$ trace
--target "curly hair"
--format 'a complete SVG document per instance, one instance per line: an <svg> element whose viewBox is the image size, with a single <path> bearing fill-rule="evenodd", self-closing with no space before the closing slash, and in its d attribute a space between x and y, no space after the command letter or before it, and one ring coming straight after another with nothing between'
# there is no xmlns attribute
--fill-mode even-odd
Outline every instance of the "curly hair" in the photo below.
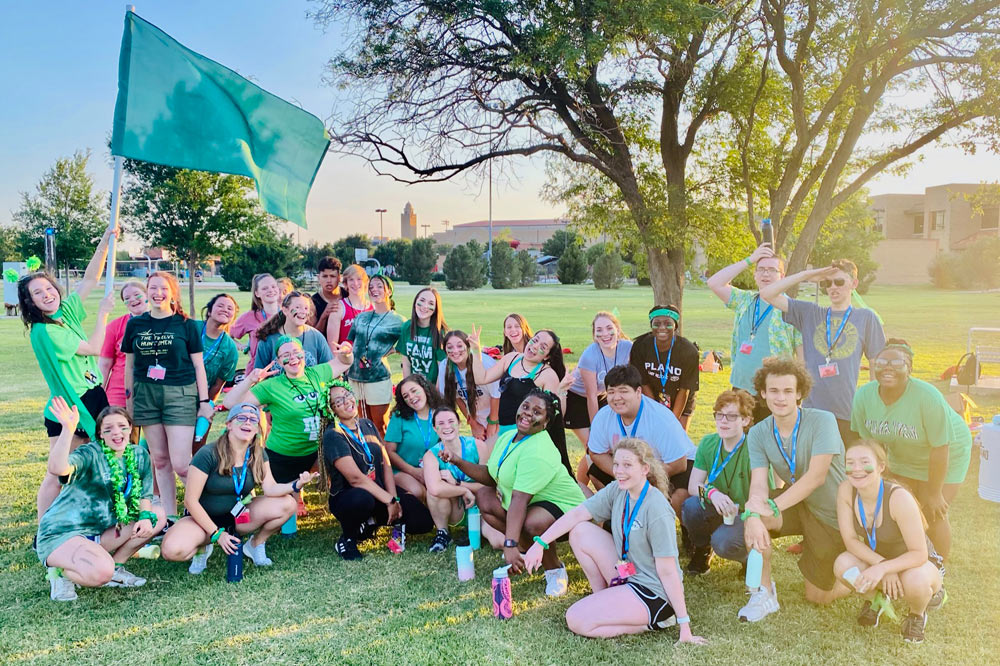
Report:
<svg viewBox="0 0 1000 666"><path fill-rule="evenodd" d="M408 383L415 383L422 388L426 396L428 409L432 412L445 404L444 400L436 388L425 378L421 375L417 374L411 374L400 381L396 386L394 391L395 399L395 404L392 413L404 419L413 419L415 415L414 411L406 402L403 398L402 393L404 386Z"/></svg>
<svg viewBox="0 0 1000 666"><path fill-rule="evenodd" d="M43 312L35 305L29 290L30 283L36 279L45 279L56 289L62 302L64 295L55 277L46 271L39 271L25 275L18 280L17 291L22 323L26 329L30 329L34 324L49 324L62 325L62 323Z"/></svg>
<svg viewBox="0 0 1000 666"><path fill-rule="evenodd" d="M536 387L530 390L526 395L521 404L530 398L538 398L542 399L546 406L546 428L560 411L560 402L557 395L547 390Z"/></svg>
<svg viewBox="0 0 1000 666"><path fill-rule="evenodd" d="M746 418L752 418L755 405L755 400L749 393L741 389L734 389L724 391L716 398L713 409L715 412L719 412L722 408L729 404L734 404L737 408L741 417Z"/></svg>
<svg viewBox="0 0 1000 666"><path fill-rule="evenodd" d="M612 457L619 450L631 451L636 457L640 465L646 465L650 468L647 477L649 482L666 496L670 495L670 482L663 465L647 442L639 438L631 437L626 437L619 440L612 449Z"/></svg>
<svg viewBox="0 0 1000 666"><path fill-rule="evenodd" d="M772 357L764 359L762 367L755 372L753 379L754 390L761 396L765 396L766 388L766 380L770 375L785 376L791 375L795 377L797 390L801 396L800 401L807 397L812 387L812 379L804 365L796 359Z"/></svg>

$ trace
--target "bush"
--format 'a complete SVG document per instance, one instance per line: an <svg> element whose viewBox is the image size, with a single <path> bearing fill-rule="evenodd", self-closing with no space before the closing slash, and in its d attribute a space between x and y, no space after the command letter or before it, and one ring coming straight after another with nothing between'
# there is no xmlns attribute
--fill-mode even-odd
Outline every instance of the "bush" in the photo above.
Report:
<svg viewBox="0 0 1000 666"><path fill-rule="evenodd" d="M445 282L446 278L444 273L440 271L432 273L431 282Z"/></svg>
<svg viewBox="0 0 1000 666"><path fill-rule="evenodd" d="M520 283L520 265L514 251L506 241L494 242L491 261L490 282L495 289L509 289L517 287Z"/></svg>
<svg viewBox="0 0 1000 666"><path fill-rule="evenodd" d="M560 283L565 284L580 284L587 278L587 267L585 258L583 252L577 244L570 244L564 250L562 255L559 259L557 265L557 277Z"/></svg>
<svg viewBox="0 0 1000 666"><path fill-rule="evenodd" d="M473 247L469 244L454 246L448 254L443 264L445 284L449 290L474 290L486 285L486 264L478 244L473 242Z"/></svg>
<svg viewBox="0 0 1000 666"><path fill-rule="evenodd" d="M523 287L529 287L534 285L537 279L538 271L538 265L534 257L526 250L521 250L516 253L519 266L520 277L519 284Z"/></svg>
<svg viewBox="0 0 1000 666"><path fill-rule="evenodd" d="M933 285L943 289L990 289L1000 287L1000 239L989 239L978 243L967 250L951 253L939 253L928 269Z"/></svg>
<svg viewBox="0 0 1000 666"><path fill-rule="evenodd" d="M583 244L583 238L574 231L561 229L554 232L553 236L545 241L541 249L541 254L552 256L557 258L561 257L567 247L571 245L575 245L579 246Z"/></svg>
<svg viewBox="0 0 1000 666"><path fill-rule="evenodd" d="M266 224L253 233L247 241L233 245L221 255L221 273L224 279L236 283L239 290L244 291L250 290L253 275L262 271L270 272L275 278L296 275L301 265L301 257L298 246L294 243L291 237L279 233Z"/></svg>
<svg viewBox="0 0 1000 666"><path fill-rule="evenodd" d="M397 268L401 279L412 285L429 285L432 278L432 270L437 260L437 255L434 242L431 238L415 239L409 246L401 263Z"/></svg>
<svg viewBox="0 0 1000 666"><path fill-rule="evenodd" d="M618 251L610 247L608 252L598 255L593 264L592 273L594 286L598 289L617 289L621 287L624 281L624 273L625 265Z"/></svg>

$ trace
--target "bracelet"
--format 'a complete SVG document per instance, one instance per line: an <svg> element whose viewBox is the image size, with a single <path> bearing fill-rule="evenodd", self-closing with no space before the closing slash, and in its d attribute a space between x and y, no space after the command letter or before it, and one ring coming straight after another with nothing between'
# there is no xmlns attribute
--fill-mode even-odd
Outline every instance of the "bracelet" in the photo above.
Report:
<svg viewBox="0 0 1000 666"><path fill-rule="evenodd" d="M748 267L752 267L753 265L753 263L750 257L746 257L743 261L745 262Z"/></svg>
<svg viewBox="0 0 1000 666"><path fill-rule="evenodd" d="M549 544L542 540L540 536L533 536L533 541L541 546L545 550L549 550Z"/></svg>
<svg viewBox="0 0 1000 666"><path fill-rule="evenodd" d="M770 498L768 498L767 502L771 508L773 512L774 517L779 517L781 513L774 500Z"/></svg>
<svg viewBox="0 0 1000 666"><path fill-rule="evenodd" d="M759 513L753 512L747 509L741 514L741 519L745 521L750 517L759 518L761 517Z"/></svg>
<svg viewBox="0 0 1000 666"><path fill-rule="evenodd" d="M210 398L206 398L202 399L199 399L199 404L207 403L214 409L215 406L213 402Z"/></svg>
<svg viewBox="0 0 1000 666"><path fill-rule="evenodd" d="M684 615L686 616L676 618L676 623L679 625L686 624L690 623L690 618L688 615Z"/></svg>
<svg viewBox="0 0 1000 666"><path fill-rule="evenodd" d="M488 425L499 425L499 420L495 420L488 418L487 421Z"/></svg>
<svg viewBox="0 0 1000 666"><path fill-rule="evenodd" d="M298 489L296 485L297 483L297 479L296 479L291 482L291 486L292 492L298 492L299 489Z"/></svg>
<svg viewBox="0 0 1000 666"><path fill-rule="evenodd" d="M215 531L211 537L210 542L213 544L217 543L221 535L225 529L220 527Z"/></svg>
<svg viewBox="0 0 1000 666"><path fill-rule="evenodd" d="M141 511L136 521L149 520L154 526L157 521L157 517L155 512L149 511Z"/></svg>
<svg viewBox="0 0 1000 666"><path fill-rule="evenodd" d="M400 499L398 496L395 496L390 500L390 504L395 503L395 504L399 504L400 503Z"/></svg>
<svg viewBox="0 0 1000 666"><path fill-rule="evenodd" d="M717 491L718 489L713 486L710 486L706 493L706 498L710 501L711 501L712 493Z"/></svg>

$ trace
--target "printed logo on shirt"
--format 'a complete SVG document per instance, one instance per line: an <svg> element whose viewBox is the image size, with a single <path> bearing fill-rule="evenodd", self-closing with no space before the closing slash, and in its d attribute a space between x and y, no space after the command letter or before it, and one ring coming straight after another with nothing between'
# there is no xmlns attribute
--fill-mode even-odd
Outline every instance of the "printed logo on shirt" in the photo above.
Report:
<svg viewBox="0 0 1000 666"><path fill-rule="evenodd" d="M100 379L94 373L87 369L84 374L84 378L87 383L93 386L95 386L100 383Z"/></svg>
<svg viewBox="0 0 1000 666"><path fill-rule="evenodd" d="M144 330L136 333L133 347L136 353L142 356L148 357L167 356L172 348L176 336L173 331L160 331Z"/></svg>
<svg viewBox="0 0 1000 666"><path fill-rule="evenodd" d="M865 427L876 437L881 436L893 436L908 440L917 440L918 436L915 426L895 421L889 421L873 419L865 419Z"/></svg>
<svg viewBox="0 0 1000 666"><path fill-rule="evenodd" d="M313 441L318 440L319 434L321 417L318 415L303 418L304 431L308 436L309 441Z"/></svg>
<svg viewBox="0 0 1000 666"><path fill-rule="evenodd" d="M419 336L412 340L405 343L406 355L410 361L413 372L426 377L431 373L435 363L434 350L429 337L425 336Z"/></svg>
<svg viewBox="0 0 1000 666"><path fill-rule="evenodd" d="M658 364L651 362L645 362L644 365L648 375L657 379L658 380L662 377L664 370L664 366L662 363ZM681 368L672 365L669 370L670 377L669 375L668 381L679 381L681 376Z"/></svg>
<svg viewBox="0 0 1000 666"><path fill-rule="evenodd" d="M847 359L856 353L859 340L859 332L852 321L853 317L845 325L840 338L836 343L830 355L831 360ZM826 356L827 350L825 318L813 331L813 346L821 355ZM831 342L840 326L840 319L834 316L831 320Z"/></svg>

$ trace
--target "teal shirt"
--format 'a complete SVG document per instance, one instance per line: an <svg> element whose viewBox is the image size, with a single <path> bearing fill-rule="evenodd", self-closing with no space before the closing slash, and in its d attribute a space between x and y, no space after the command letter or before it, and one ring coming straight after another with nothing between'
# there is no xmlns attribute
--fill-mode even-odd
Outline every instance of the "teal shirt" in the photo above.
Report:
<svg viewBox="0 0 1000 666"><path fill-rule="evenodd" d="M213 339L207 335L205 322L201 321L199 325L203 349L203 359L207 380L207 384L210 388L214 382L220 379L226 382L233 381L239 360L239 351L234 340L228 333L222 332L218 338Z"/></svg>
<svg viewBox="0 0 1000 666"><path fill-rule="evenodd" d="M419 466L424 453L438 443L439 439L430 422L430 417L425 420L416 415L412 418L404 419L394 412L385 431L385 442L393 442L397 444L396 453L407 463L415 467Z"/></svg>
<svg viewBox="0 0 1000 666"><path fill-rule="evenodd" d="M353 345L354 361L348 372L349 379L359 382L372 383L383 381L391 378L391 373L385 358L398 342L403 318L393 310L380 314L372 310L359 313L354 320L347 338Z"/></svg>
<svg viewBox="0 0 1000 666"><path fill-rule="evenodd" d="M472 482L473 480L464 473L454 463L446 463L442 461L440 455L444 445L439 442L428 450L437 458L440 469L449 471L456 480L460 482ZM479 464L479 454L475 439L467 436L460 437L462 459L475 464Z"/></svg>

